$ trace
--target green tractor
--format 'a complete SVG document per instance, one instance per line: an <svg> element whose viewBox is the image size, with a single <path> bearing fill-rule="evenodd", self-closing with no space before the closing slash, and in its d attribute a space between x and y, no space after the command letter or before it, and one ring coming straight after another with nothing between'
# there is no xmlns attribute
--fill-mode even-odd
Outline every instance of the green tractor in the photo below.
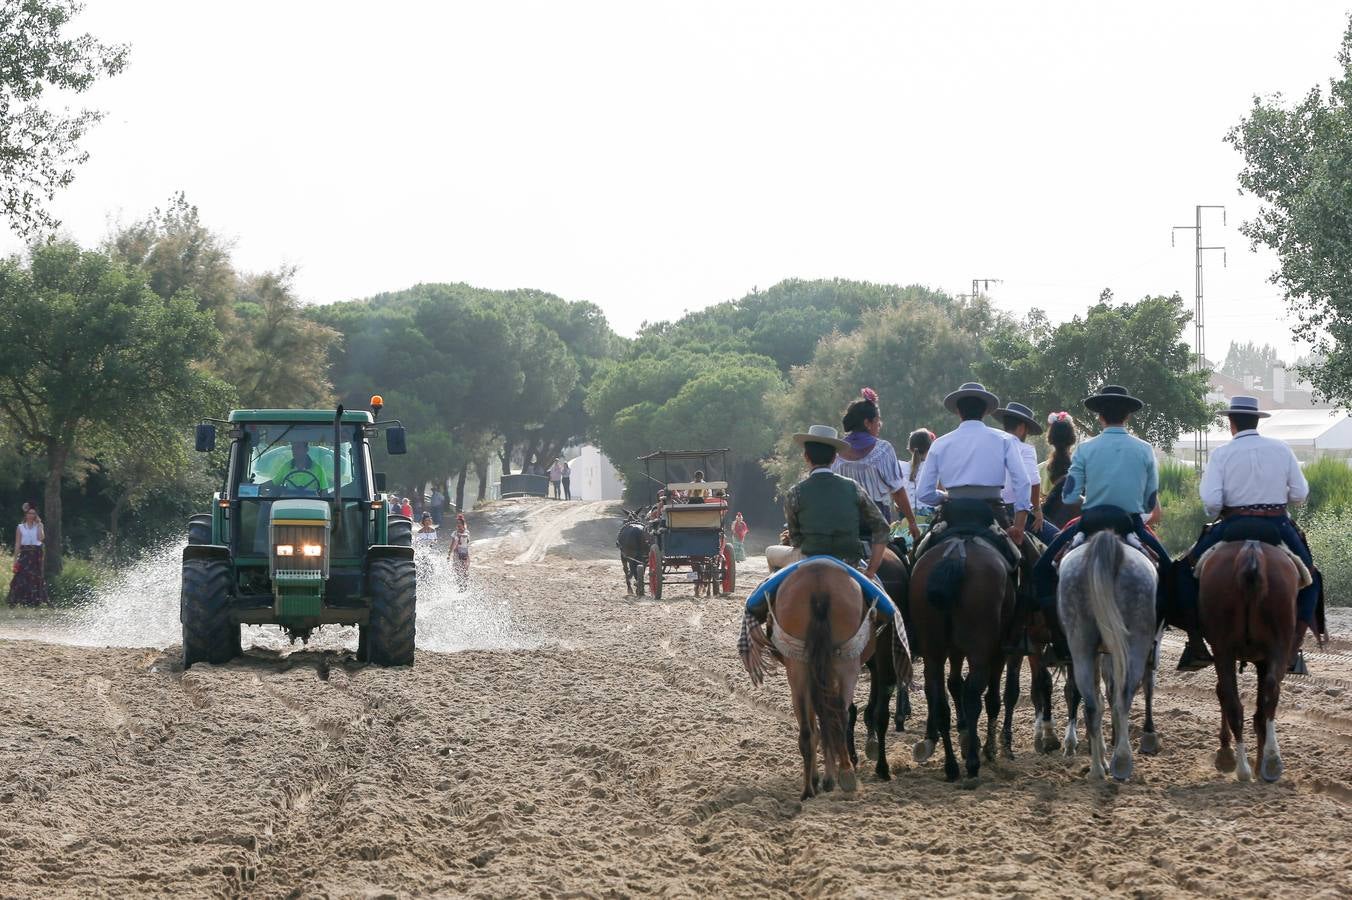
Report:
<svg viewBox="0 0 1352 900"><path fill-rule="evenodd" d="M224 663L241 653L241 625L278 624L292 640L306 641L316 628L330 623L359 626L359 659L383 666L411 665L414 659L416 592L411 520L388 514L383 473L373 473L370 442L383 428L389 454L406 453L406 432L397 421L378 422L382 399L372 397L372 411L259 409L232 411L226 420L208 420L196 428L196 450L215 450L218 424L229 430L229 457L223 489L213 495L212 512L191 517L182 565L181 620L185 669L197 662Z"/></svg>

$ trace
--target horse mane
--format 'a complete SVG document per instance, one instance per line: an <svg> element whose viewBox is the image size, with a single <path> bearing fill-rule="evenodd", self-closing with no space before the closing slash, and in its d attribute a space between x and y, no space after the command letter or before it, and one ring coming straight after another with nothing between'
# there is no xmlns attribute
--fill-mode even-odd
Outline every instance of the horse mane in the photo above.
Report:
<svg viewBox="0 0 1352 900"><path fill-rule="evenodd" d="M829 616L832 596L819 586L809 594L809 622L804 639L808 671L810 675L809 692L811 704L817 714L822 754L843 754L845 743L845 710L836 692L831 689L834 646Z"/></svg>

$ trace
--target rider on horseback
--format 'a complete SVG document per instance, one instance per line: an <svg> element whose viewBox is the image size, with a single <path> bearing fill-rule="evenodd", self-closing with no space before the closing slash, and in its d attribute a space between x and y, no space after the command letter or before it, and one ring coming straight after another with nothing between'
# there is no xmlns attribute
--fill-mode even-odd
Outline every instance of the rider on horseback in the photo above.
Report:
<svg viewBox="0 0 1352 900"><path fill-rule="evenodd" d="M1170 559L1166 550L1145 524L1144 517L1156 507L1158 487L1158 472L1153 449L1148 443L1129 434L1125 425L1129 417L1145 405L1121 386L1108 385L1084 401L1085 407L1097 414L1103 433L1080 446L1073 456L1071 468L1064 481L1063 496L1066 503L1082 502L1082 519L1067 526L1048 547L1035 566L1034 575L1038 603L1053 635L1053 652L1063 661L1071 658L1056 615L1057 573L1054 564L1061 552L1089 523L1109 525L1116 519L1156 556L1160 574L1158 590L1162 591Z"/></svg>
<svg viewBox="0 0 1352 900"><path fill-rule="evenodd" d="M889 527L878 507L859 484L830 470L838 451L848 446L833 427L814 425L805 433L793 435L794 442L802 447L809 475L789 489L784 508L790 543L801 552L806 561L819 556L835 557L845 563L855 575L864 555L860 534L866 532L871 536L867 567L860 578L866 601L876 601L878 611L889 621L895 617L895 607L876 581L877 572L884 559L889 539ZM745 664L755 680L759 666L748 635L752 626L766 622L770 600L775 588L799 563L783 568L748 596L739 648Z"/></svg>
<svg viewBox="0 0 1352 900"><path fill-rule="evenodd" d="M1307 627L1319 635L1321 630L1316 613L1322 585L1304 536L1287 515L1287 504L1304 502L1310 490L1293 451L1283 442L1258 434L1258 420L1271 414L1260 411L1255 397L1235 396L1223 414L1229 418L1232 441L1213 452L1199 488L1207 516L1220 518L1206 526L1194 546L1180 563L1176 583L1176 614L1188 621L1197 621L1198 582L1192 567L1208 549L1225 540L1238 540L1253 536L1262 539L1265 530L1295 553L1309 570L1314 581L1297 593L1297 628L1293 652L1300 647ZM1199 668L1203 665L1185 657L1178 668Z"/></svg>
<svg viewBox="0 0 1352 900"><path fill-rule="evenodd" d="M959 427L935 440L926 459L917 488L917 499L922 504L939 507L938 519L949 527L967 524L979 525L992 519L1002 527L1015 546L1024 548L1024 531L1032 508L1031 491L1033 478L1021 452L1021 443L1015 435L989 427L981 420L998 411L999 399L975 382L965 384L945 397L944 406L962 419ZM1025 551L1017 564L1025 584L1029 583L1032 561ZM916 551L916 560L930 546L928 537ZM1012 521L1006 510L1005 497L1013 510Z"/></svg>

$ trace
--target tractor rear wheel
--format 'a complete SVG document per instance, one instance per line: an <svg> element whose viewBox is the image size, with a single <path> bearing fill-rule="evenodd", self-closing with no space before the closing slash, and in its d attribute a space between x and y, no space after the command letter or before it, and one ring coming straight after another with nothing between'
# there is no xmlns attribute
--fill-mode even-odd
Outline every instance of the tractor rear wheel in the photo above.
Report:
<svg viewBox="0 0 1352 900"><path fill-rule="evenodd" d="M414 561L405 559L377 559L370 563L369 582L372 600L369 624L362 627L369 661L380 666L413 665L416 627L416 570Z"/></svg>
<svg viewBox="0 0 1352 900"><path fill-rule="evenodd" d="M210 514L197 514L190 517L187 530L188 544L193 545L207 545L212 543L212 518Z"/></svg>
<svg viewBox="0 0 1352 900"><path fill-rule="evenodd" d="M226 663L241 652L240 626L230 618L230 604L233 576L230 564L225 560L193 559L183 563L180 614L182 629L183 657L185 670L198 662L206 662L214 665Z"/></svg>
<svg viewBox="0 0 1352 900"><path fill-rule="evenodd" d="M387 523L387 541L389 545L411 547L412 543L413 523L411 518L400 516L389 516Z"/></svg>

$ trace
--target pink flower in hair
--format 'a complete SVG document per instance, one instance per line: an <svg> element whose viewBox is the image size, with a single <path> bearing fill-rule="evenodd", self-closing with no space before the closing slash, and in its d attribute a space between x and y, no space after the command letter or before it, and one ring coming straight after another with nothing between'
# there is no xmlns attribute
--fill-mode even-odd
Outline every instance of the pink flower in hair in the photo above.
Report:
<svg viewBox="0 0 1352 900"><path fill-rule="evenodd" d="M1049 426L1059 421L1070 421L1071 417L1069 413L1065 411L1049 413L1047 421Z"/></svg>
<svg viewBox="0 0 1352 900"><path fill-rule="evenodd" d="M863 387L860 392L862 397L876 405L879 401L879 397L876 391L868 387Z"/></svg>

